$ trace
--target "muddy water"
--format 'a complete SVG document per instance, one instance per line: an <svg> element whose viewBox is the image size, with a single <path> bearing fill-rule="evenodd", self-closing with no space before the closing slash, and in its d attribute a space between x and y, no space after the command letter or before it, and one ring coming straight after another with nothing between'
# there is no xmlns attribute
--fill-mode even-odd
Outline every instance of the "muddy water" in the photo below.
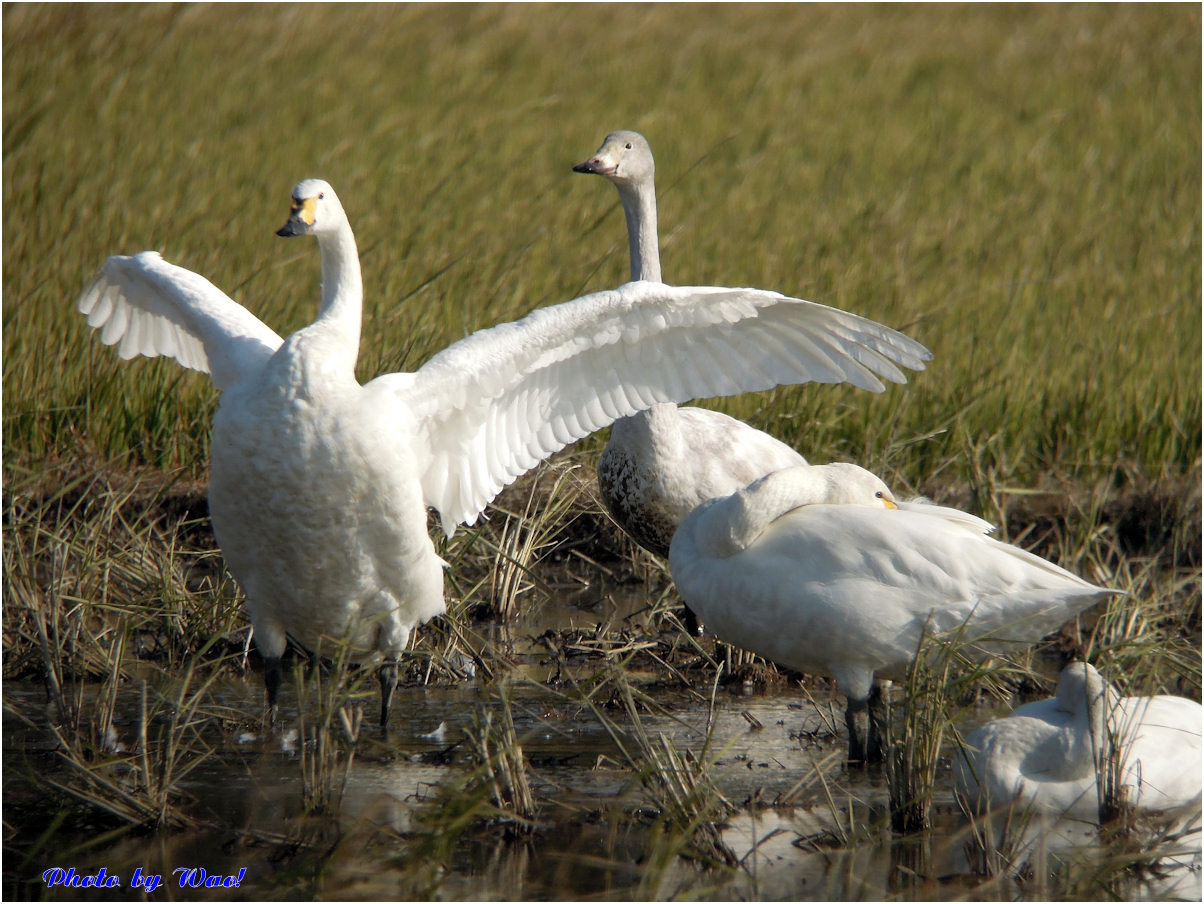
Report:
<svg viewBox="0 0 1204 904"><path fill-rule="evenodd" d="M98 828L69 820L35 850L48 817L32 776L59 774L47 737L5 714L5 817L23 830L10 840L4 879L8 896L71 899L80 893L45 886L45 869L74 867L78 875L118 875L126 891L136 868L173 884L166 892L176 898L308 897L409 898L417 892L404 862L395 875L365 855L357 839L392 840L394 849L384 859L404 857L404 838L421 827L415 821L423 803L471 767L464 752L453 746L487 705L478 688L400 689L394 703L395 726L385 745L373 729L347 780L336 825L304 816L295 727L285 726L271 739L242 732L226 737L222 747L187 776L181 787L194 798L188 812L219 827L147 835L127 831L94 845ZM457 846L454 867L439 877L440 896L453 899L605 896L630 897L639 879L632 866L642 857L647 831L628 811L643 801L614 741L589 710L527 686L510 690L515 726L530 765L529 778L543 812L534 837L517 842L487 830ZM736 807L755 795L770 801L790 791L802 774L836 747L812 744L810 750L788 737L805 724L798 702L783 697L721 698L712 735L719 747L710 775L725 797ZM663 733L677 748L701 750L705 738L707 708L685 693L662 695L668 714L643 716L642 723L651 736ZM742 857L754 841L778 829L789 838L821 831L823 819L802 813L795 817L767 813L734 819L723 837ZM738 874L703 878L685 863L670 869L667 880L684 887L718 883L723 898L735 892L733 882L755 895L755 880ZM178 868L201 867L211 876L236 876L245 868L237 889L180 889ZM257 704L259 688L234 684L215 691L215 704L236 709ZM8 706L28 712L46 709L42 689L6 684ZM136 701L132 696L117 718L118 738L129 740L136 728ZM320 851L290 851L293 845L320 847ZM754 729L744 713L765 727Z"/></svg>
<svg viewBox="0 0 1204 904"><path fill-rule="evenodd" d="M705 773L728 807L718 838L735 855L736 866L706 868L679 852L655 824L655 807L618 745L635 750L632 721L620 706L600 709L619 731L618 741L572 686L546 687L546 657L535 656L531 624L504 630L517 664L505 687L539 811L535 830L521 834L479 817L457 831L431 832L431 804L473 771L463 734L497 705L497 685L472 679L453 687L402 687L395 698L390 736L366 727L336 813L321 818L304 814L295 686L287 681L282 699L283 727L266 736L251 719L222 721L203 735L213 751L179 783L196 828L151 832L135 830L49 793L38 782L69 778L45 729L46 699L41 687L7 683L4 688L5 898L63 900L123 900L147 896L133 882L159 879L158 899L473 899L662 898L827 900L932 899L1039 897L1051 887L1007 881L984 891L970 875L963 849L967 836L943 772L934 831L917 840L891 838L883 774L848 773L842 766L839 697L807 704L794 689L752 694L742 687L691 690L635 674L630 680L656 704L639 716L644 733L707 762ZM1125 885L1122 896L1200 898L1198 835L1177 868ZM256 713L263 694L257 676L215 687L212 712ZM135 745L141 698L133 686L118 699L117 741ZM1093 852L1088 831L1070 828L1049 836L1055 849ZM599 616L571 609L546 611L543 626L571 627ZM69 879L74 876L118 877L120 886L99 891L50 882ZM967 726L991 714L967 714Z"/></svg>

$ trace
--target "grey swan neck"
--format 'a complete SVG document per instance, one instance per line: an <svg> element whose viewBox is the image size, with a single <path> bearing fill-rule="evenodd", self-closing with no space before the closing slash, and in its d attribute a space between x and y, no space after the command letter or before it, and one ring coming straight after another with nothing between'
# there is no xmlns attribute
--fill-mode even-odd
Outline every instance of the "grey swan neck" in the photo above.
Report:
<svg viewBox="0 0 1204 904"><path fill-rule="evenodd" d="M618 188L625 216L628 234L631 280L662 282L657 229L657 212L654 182L650 179L633 186L622 186ZM617 437L619 441L644 439L648 442L658 435L662 435L662 441L668 440L663 431L676 432L676 405L672 403L661 403L652 408L615 422L612 429L612 437Z"/></svg>
<svg viewBox="0 0 1204 904"><path fill-rule="evenodd" d="M620 186L619 192L627 224L629 244L631 280L662 282L657 230L657 213L654 183L650 178L635 186Z"/></svg>

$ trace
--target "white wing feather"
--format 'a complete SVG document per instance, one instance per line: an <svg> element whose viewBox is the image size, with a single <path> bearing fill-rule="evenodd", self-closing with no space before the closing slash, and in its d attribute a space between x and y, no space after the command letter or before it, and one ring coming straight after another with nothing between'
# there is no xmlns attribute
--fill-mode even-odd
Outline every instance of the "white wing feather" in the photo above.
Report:
<svg viewBox="0 0 1204 904"><path fill-rule="evenodd" d="M932 356L925 347L897 331L840 310L762 290L671 286L653 282L632 282L619 288L537 310L523 319L474 333L434 356L410 378L396 373L379 378L400 395L416 416L420 437L416 437L425 501L439 511L447 534L460 522L470 524L504 486L554 452L616 420L657 404L764 390L780 384L849 382L875 393L884 389L881 379L906 382L899 366L920 370Z"/></svg>
<svg viewBox="0 0 1204 904"><path fill-rule="evenodd" d="M281 337L199 274L165 262L157 252L143 252L133 256L111 256L91 284L83 291L76 308L87 317L88 325L99 330L102 344L115 345L122 360L139 355L171 357L185 367L207 373L219 390L227 389L248 373L262 365L282 344Z"/></svg>
<svg viewBox="0 0 1204 904"><path fill-rule="evenodd" d="M951 524L959 525L977 534L990 535L996 531L996 526L982 518L954 508L937 505L924 498L918 498L913 500L903 501L897 501L897 508L907 511L917 511L930 516L942 518Z"/></svg>

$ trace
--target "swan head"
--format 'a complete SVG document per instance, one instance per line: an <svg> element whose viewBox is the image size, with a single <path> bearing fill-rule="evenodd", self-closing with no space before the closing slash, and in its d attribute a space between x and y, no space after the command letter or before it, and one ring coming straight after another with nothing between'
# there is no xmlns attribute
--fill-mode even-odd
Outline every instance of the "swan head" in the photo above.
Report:
<svg viewBox="0 0 1204 904"><path fill-rule="evenodd" d="M899 507L892 492L882 480L864 468L848 463L831 463L824 465L806 465L786 468L763 476L732 495L761 508L768 506L777 509L776 517L798 507L818 504L841 505L856 505L890 509Z"/></svg>
<svg viewBox="0 0 1204 904"><path fill-rule="evenodd" d="M303 235L316 235L337 230L346 224L346 216L336 194L328 183L319 179L304 179L293 188L288 222L275 234L284 237Z"/></svg>
<svg viewBox="0 0 1204 904"><path fill-rule="evenodd" d="M1093 707L1101 704L1106 707L1105 712L1110 712L1117 705L1119 698L1116 692L1093 666L1081 661L1074 661L1066 666L1059 677L1056 693L1057 709L1069 713L1086 713Z"/></svg>
<svg viewBox="0 0 1204 904"><path fill-rule="evenodd" d="M698 549L705 555L724 559L747 549L775 521L798 509L812 505L848 505L893 509L898 507L891 492L884 482L867 470L851 464L836 463L822 466L805 465L785 468L763 476L729 496L709 500L699 505L687 518L677 534L693 532ZM675 536L673 546L679 545Z"/></svg>
<svg viewBox="0 0 1204 904"><path fill-rule="evenodd" d="M899 506L892 492L883 481L871 472L854 464L838 462L820 466L813 466L812 470L818 472L824 486L822 501L829 504L852 505L865 505L896 510Z"/></svg>
<svg viewBox="0 0 1204 904"><path fill-rule="evenodd" d="M596 153L589 159L573 167L574 172L602 175L618 186L630 186L643 183L651 183L654 176L654 162L650 146L643 136L634 131L620 130L608 135Z"/></svg>

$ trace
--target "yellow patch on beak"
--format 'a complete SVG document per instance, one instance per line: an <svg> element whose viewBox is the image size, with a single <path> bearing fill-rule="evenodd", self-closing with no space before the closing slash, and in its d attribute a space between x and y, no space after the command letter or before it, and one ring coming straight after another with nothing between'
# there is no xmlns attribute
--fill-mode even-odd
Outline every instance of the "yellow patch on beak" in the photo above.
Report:
<svg viewBox="0 0 1204 904"><path fill-rule="evenodd" d="M290 209L290 217L296 217L300 219L309 226L313 225L316 217L315 210L317 198L311 197L303 200L294 199Z"/></svg>
<svg viewBox="0 0 1204 904"><path fill-rule="evenodd" d="M883 497L883 503L887 509L899 509L896 503L890 499Z"/></svg>

